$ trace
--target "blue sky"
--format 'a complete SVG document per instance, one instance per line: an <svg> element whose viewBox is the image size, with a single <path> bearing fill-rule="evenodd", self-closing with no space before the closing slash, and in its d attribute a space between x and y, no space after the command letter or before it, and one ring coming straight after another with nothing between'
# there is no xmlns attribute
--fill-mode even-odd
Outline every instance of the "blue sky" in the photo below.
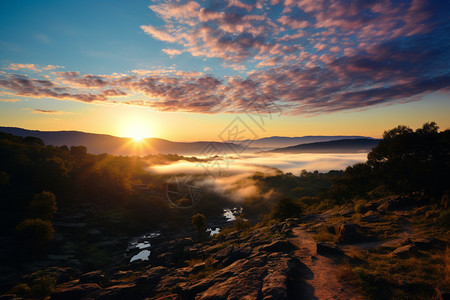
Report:
<svg viewBox="0 0 450 300"><path fill-rule="evenodd" d="M0 125L45 130L69 129L129 136L131 131L142 130L144 135L156 135L173 139L216 139L221 130L238 116L247 117L246 113L260 113L263 106L273 113L279 110L283 112L281 117L274 118L259 135L352 134L378 136L385 130L401 123L416 127L427 121L437 121L442 128L449 128L450 44L449 1L351 1L329 0L182 1L18 1L2 0L0 7ZM187 128L192 136L181 133Z"/></svg>

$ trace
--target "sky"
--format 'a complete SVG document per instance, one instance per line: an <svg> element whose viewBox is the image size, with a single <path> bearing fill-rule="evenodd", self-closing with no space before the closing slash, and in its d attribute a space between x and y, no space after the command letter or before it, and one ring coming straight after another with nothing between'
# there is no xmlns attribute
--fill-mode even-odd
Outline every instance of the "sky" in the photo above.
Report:
<svg viewBox="0 0 450 300"><path fill-rule="evenodd" d="M380 137L384 131L401 124L416 128L429 121L436 121L442 130L450 128L450 1L331 0L181 1L106 0L70 1L1 0L0 5L0 126L11 126L37 130L74 130L123 136L159 137L177 141L246 139L273 136L332 135L360 135Z"/></svg>

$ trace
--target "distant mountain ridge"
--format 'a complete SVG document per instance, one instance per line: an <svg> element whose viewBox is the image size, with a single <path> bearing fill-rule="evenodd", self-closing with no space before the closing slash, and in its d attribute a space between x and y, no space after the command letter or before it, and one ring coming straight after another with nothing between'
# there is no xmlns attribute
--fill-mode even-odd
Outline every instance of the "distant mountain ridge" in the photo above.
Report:
<svg viewBox="0 0 450 300"><path fill-rule="evenodd" d="M324 142L336 140L350 139L371 138L364 136L345 136L341 135L333 136L320 136L318 135L316 136L289 137L277 136L267 137L258 139L251 141L250 145L251 147L274 148L278 148L294 146L302 144L314 143L319 142Z"/></svg>
<svg viewBox="0 0 450 300"><path fill-rule="evenodd" d="M137 155L156 154L160 153L165 154L196 155L203 155L208 156L219 155L225 153L242 152L248 149L236 144L216 142L175 142L158 138L147 138L141 143L136 143L130 138L125 138L102 134L87 133L78 131L46 131L30 130L13 127L0 127L0 131L23 137L30 136L36 137L42 139L46 145L60 146L64 145L71 146L77 146L82 145L87 147L88 152L96 154L107 153L117 155Z"/></svg>
<svg viewBox="0 0 450 300"><path fill-rule="evenodd" d="M360 138L358 139L344 139L331 141L311 143L281 148L277 148L269 151L264 151L271 153L348 153L369 152L373 148L377 146L380 140L371 138Z"/></svg>
<svg viewBox="0 0 450 300"><path fill-rule="evenodd" d="M321 152L320 148L326 152L330 151L328 144L320 144L324 142L339 140L353 140L357 139L372 140L372 138L357 136L319 136L287 137L273 136L249 141L245 141L244 145L248 145L248 147L241 145L241 141L229 142L210 142L206 141L190 142L176 142L159 138L147 138L141 143L135 143L132 139L103 134L88 133L79 131L48 131L30 130L14 127L0 127L0 131L23 137L30 136L36 137L42 139L46 145L60 146L64 145L71 146L77 146L82 145L87 147L88 152L96 154L104 153L108 153L116 155L136 155L159 154L157 153L202 156L209 156L238 153L261 152L265 150L281 152L300 151L300 153L306 149L310 150L315 148L314 152ZM359 148L354 145L347 144L350 148L341 147L335 149L342 149L346 152L356 150L349 150ZM306 145L311 143L317 146L307 146L299 150L294 150L300 145ZM361 149L367 149L367 147Z"/></svg>

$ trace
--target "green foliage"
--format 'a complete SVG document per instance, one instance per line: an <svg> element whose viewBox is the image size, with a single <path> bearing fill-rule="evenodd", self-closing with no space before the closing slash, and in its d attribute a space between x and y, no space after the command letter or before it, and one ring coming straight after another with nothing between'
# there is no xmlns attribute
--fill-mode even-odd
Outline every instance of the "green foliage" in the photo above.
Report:
<svg viewBox="0 0 450 300"><path fill-rule="evenodd" d="M384 133L383 138L378 145L369 153L367 163L373 170L374 175L380 182L392 191L396 193L404 193L408 194L413 192L422 190L426 193L434 197L440 198L443 191L450 187L450 183L446 178L450 169L450 130L438 132L439 128L435 122L425 123L422 128L420 128L415 131L405 126L399 126Z"/></svg>
<svg viewBox="0 0 450 300"><path fill-rule="evenodd" d="M302 214L302 209L298 202L297 202L290 198L285 197L278 200L271 212L271 216L273 219L282 220L293 217L298 217Z"/></svg>
<svg viewBox="0 0 450 300"><path fill-rule="evenodd" d="M42 299L48 296L53 292L56 285L56 280L57 279L52 276L47 275L43 275L33 280L32 284L31 285L31 297L35 298Z"/></svg>
<svg viewBox="0 0 450 300"><path fill-rule="evenodd" d="M450 168L450 130L439 132L435 122L427 123L415 131L403 125L385 132L381 141L368 155L367 163L360 163L346 169L343 176L333 180L332 197L338 200L351 199L355 197L364 198L368 196L374 198L395 194L411 194L415 192L423 192L436 200L441 199L442 194L450 188L450 183L447 179Z"/></svg>
<svg viewBox="0 0 450 300"><path fill-rule="evenodd" d="M51 222L40 219L26 219L18 224L16 228L16 232L19 243L26 248L23 250L29 251L31 255L33 251L40 251L46 246L53 240L54 229Z"/></svg>
<svg viewBox="0 0 450 300"><path fill-rule="evenodd" d="M250 220L246 220L242 215L240 215L236 217L233 223L233 226L235 230L241 231L245 231L251 228L251 224Z"/></svg>
<svg viewBox="0 0 450 300"><path fill-rule="evenodd" d="M27 217L31 219L36 218L44 220L52 220L54 214L57 210L56 199L55 195L51 192L47 191L43 191L43 192L39 194L35 194L32 201L28 204L27 209Z"/></svg>
<svg viewBox="0 0 450 300"><path fill-rule="evenodd" d="M191 217L192 224L196 229L199 235L199 238L201 238L206 229L206 219L204 215L199 213L198 213Z"/></svg>

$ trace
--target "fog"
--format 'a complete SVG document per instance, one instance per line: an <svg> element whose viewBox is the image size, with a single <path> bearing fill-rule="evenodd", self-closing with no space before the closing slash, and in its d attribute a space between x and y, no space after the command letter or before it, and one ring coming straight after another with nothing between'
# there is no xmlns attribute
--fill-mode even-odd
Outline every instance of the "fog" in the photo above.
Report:
<svg viewBox="0 0 450 300"><path fill-rule="evenodd" d="M367 153L329 153L325 154L321 153L316 154L312 153L303 153L301 154L244 154L238 157L221 157L208 162L190 162L181 160L169 165L157 165L150 167L150 171L159 174L177 174L181 173L188 174L197 174L210 173L211 175L230 176L257 172L267 173L272 168L276 168L286 173L290 172L298 176L302 169L309 171L315 171L326 172L330 170L343 170L348 166L359 162L363 162L367 160Z"/></svg>
<svg viewBox="0 0 450 300"><path fill-rule="evenodd" d="M245 154L239 157L220 157L209 161L201 162L178 161L168 165L154 165L149 167L149 171L153 173L169 175L178 175L179 180L183 181L191 175L199 175L204 174L210 176L196 176L192 177L190 184L219 194L233 201L238 202L250 197L258 197L264 199L269 199L277 196L273 190L263 193L261 192L256 183L250 176L257 172L264 176L276 175L278 169L286 173L290 172L298 176L303 168L309 171L317 171L326 172L330 170L344 170L347 166L366 161L367 157L367 153L361 153L349 154L347 153L343 154L269 154L259 155L255 154L251 155Z"/></svg>

